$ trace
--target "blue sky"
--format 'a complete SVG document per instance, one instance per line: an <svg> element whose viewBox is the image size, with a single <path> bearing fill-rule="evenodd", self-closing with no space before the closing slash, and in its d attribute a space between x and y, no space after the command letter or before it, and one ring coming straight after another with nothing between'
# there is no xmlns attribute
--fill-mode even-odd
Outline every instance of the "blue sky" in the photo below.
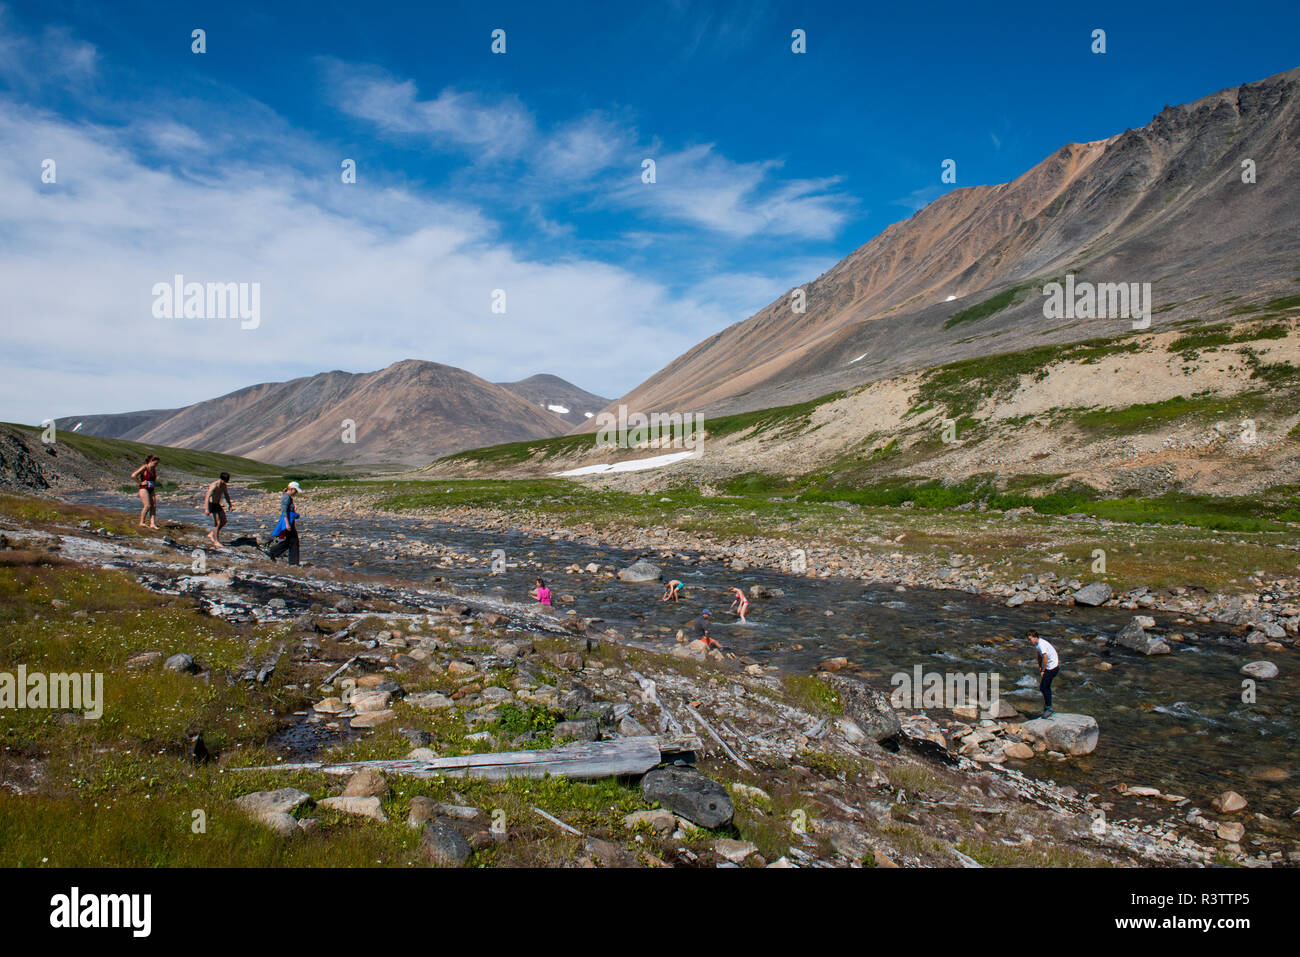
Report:
<svg viewBox="0 0 1300 957"><path fill-rule="evenodd" d="M1158 110L1297 66L1300 5L1263 3L1236 11L1210 4L958 5L719 3L418 4L85 4L44 1L0 5L0 280L5 288L0 418L33 422L55 415L183 405L249 384L336 369L367 371L407 357L451 363L498 382L550 371L607 396L621 394L698 341L751 314L952 187L939 182L943 159L957 161L957 187L1011 180L1066 142L1095 140L1147 123ZM151 315L151 286L181 272L187 280L261 283L261 324L244 331L232 320L166 320ZM340 162L357 161L357 183L341 183ZM191 52L192 29L206 30L207 53ZM491 53L491 31L506 30L506 54ZM791 52L793 29L806 30L807 54ZM1107 53L1091 53L1093 29L1106 30ZM506 314L491 313L492 290L506 290ZM656 183L641 182L643 158L656 160ZM43 160L57 161L57 182L41 183Z"/></svg>

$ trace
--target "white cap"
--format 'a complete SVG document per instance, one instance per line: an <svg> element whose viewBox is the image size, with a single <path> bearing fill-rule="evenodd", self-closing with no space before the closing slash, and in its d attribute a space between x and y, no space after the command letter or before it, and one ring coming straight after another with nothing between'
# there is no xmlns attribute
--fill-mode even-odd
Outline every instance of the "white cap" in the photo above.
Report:
<svg viewBox="0 0 1300 957"><path fill-rule="evenodd" d="M300 484L296 481L291 481L288 485L288 489L290 489L298 492L302 491Z"/></svg>

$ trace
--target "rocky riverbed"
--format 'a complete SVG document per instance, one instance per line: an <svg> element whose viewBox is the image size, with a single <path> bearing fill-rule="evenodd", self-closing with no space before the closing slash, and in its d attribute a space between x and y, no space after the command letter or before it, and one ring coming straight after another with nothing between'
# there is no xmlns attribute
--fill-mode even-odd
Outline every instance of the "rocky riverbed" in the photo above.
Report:
<svg viewBox="0 0 1300 957"><path fill-rule="evenodd" d="M1093 751L1063 713L1059 731L1025 719L1033 708L891 708L882 676L819 647L806 661L832 695L814 707L790 691L791 670L773 662L796 653L731 639L728 652L709 651L675 633L632 628L588 611L591 597L602 589L637 587L617 583L615 563L571 563L557 592L588 596L549 612L515 597L519 591L492 582L489 550L430 543L405 517L406 530L342 544L326 568L279 572L250 549L213 554L203 574L176 565L191 555L191 541L142 547L83 530L57 540L63 554L128 569L150 588L191 597L219 617L286 627L286 654L321 673L306 685L312 705L289 717L278 741L287 760L301 760L407 723L406 716L430 711L463 722L474 747L496 750L528 747L528 739L500 732L503 706L553 708L575 739L614 739L673 729L664 716L701 740L700 766L724 783L746 815L801 798L816 798L815 825L767 863L822 864L880 863L953 864L1006 852L1032 863L1048 833L1056 846L1118 862L1203 863L1218 858L1253 864L1284 864L1295 852L1294 823L1273 807L1290 777L1285 767L1258 767L1235 789L1199 787L1190 795L1131 775L1096 788L1091 770L1113 755L1112 717L1101 713ZM655 836L651 856L661 863L760 862L764 855L725 843L701 858L699 824L679 814L646 823ZM466 841L474 848L494 840L488 808L480 808ZM393 548L413 550L427 571L421 581L410 582ZM607 847L582 845L587 862L632 862ZM513 551L515 583L533 573L526 553ZM394 561L365 562L348 556L360 548ZM417 750L385 755L395 760L426 746L415 732L404 740ZM315 548L335 537L317 518ZM456 569L474 569L479 580L467 582ZM254 681L267 662L248 662ZM420 690L433 678L444 683L440 690ZM594 838L629 850L608 834ZM332 674L350 660L353 673Z"/></svg>

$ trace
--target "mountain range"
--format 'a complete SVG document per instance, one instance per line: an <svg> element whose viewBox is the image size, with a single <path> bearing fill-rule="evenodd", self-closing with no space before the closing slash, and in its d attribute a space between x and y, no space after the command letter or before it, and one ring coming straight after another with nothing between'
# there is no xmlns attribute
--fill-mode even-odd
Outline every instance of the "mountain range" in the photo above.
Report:
<svg viewBox="0 0 1300 957"><path fill-rule="evenodd" d="M450 365L407 359L371 373L329 372L285 382L257 384L182 408L66 417L55 422L60 429L75 429L80 433L160 445L210 450L276 463L370 463L423 464L443 455L484 445L555 436L567 432L586 411L594 412L608 401L553 376L534 376L521 382L494 384Z"/></svg>
<svg viewBox="0 0 1300 957"><path fill-rule="evenodd" d="M1049 318L1042 293L1052 282L1150 284L1152 327L1208 323L1293 296L1300 263L1300 72L1299 68L1178 106L1167 106L1146 125L1098 141L1066 144L1010 183L956 188L884 231L821 275L790 291L755 314L699 343L616 401L602 399L550 374L495 385L454 367L410 359L373 373L331 372L287 382L256 385L184 408L65 418L58 425L96 435L238 454L265 461L422 464L459 450L595 429L593 414L623 405L636 412L701 412L713 417L795 403L964 359L1120 335L1132 327L1124 318ZM355 442L345 441L345 419L355 424Z"/></svg>

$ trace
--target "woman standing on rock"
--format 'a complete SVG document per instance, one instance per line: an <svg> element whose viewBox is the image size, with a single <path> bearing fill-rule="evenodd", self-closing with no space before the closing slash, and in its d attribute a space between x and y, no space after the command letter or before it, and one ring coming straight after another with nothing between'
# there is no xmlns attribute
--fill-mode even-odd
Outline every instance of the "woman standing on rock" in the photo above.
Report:
<svg viewBox="0 0 1300 957"><path fill-rule="evenodd" d="M156 496L157 466L160 461L159 457L155 455L149 455L144 464L132 473L130 477L138 482L138 492L142 505L139 521L139 527L145 527L145 517L149 517L149 528L158 529L155 522L156 514Z"/></svg>

